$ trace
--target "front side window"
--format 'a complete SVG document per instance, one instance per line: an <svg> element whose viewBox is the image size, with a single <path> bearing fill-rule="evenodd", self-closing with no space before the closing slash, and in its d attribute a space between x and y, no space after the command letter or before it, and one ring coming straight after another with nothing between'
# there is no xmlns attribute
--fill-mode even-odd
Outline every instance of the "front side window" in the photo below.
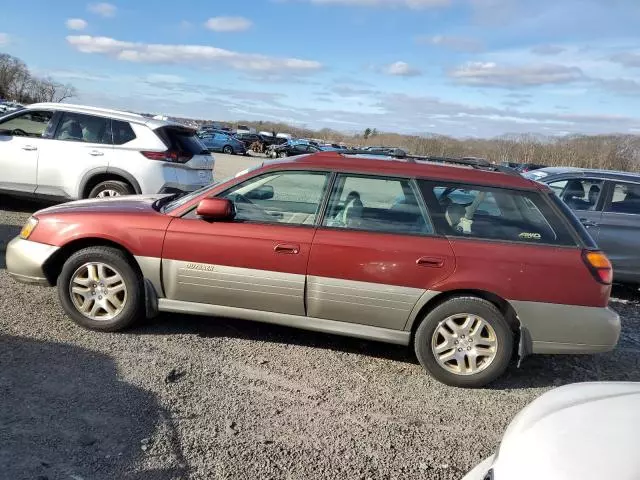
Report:
<svg viewBox="0 0 640 480"><path fill-rule="evenodd" d="M445 235L546 244L575 245L575 243L566 227L552 210L536 192L523 192L482 186L436 185L425 182L422 187L428 200L431 215L438 220L439 227Z"/></svg>
<svg viewBox="0 0 640 480"><path fill-rule="evenodd" d="M363 176L349 175L344 174L337 177L323 225L328 227L341 228L403 234L426 234L433 233L433 229L425 213L419 198L419 194L409 179Z"/></svg>
<svg viewBox="0 0 640 480"><path fill-rule="evenodd" d="M595 179L582 178L578 179L560 180L548 184L552 191L572 209L581 211L596 210L603 188L603 181Z"/></svg>
<svg viewBox="0 0 640 480"><path fill-rule="evenodd" d="M53 117L53 112L46 110L30 110L19 114L1 122L0 123L0 135L22 136L29 137L42 138L47 130Z"/></svg>
<svg viewBox="0 0 640 480"><path fill-rule="evenodd" d="M65 112L63 114L54 136L55 140L72 141L102 144L111 144L112 140L110 128L110 120L106 118L96 116Z"/></svg>
<svg viewBox="0 0 640 480"><path fill-rule="evenodd" d="M234 203L236 211L235 221L288 224L293 225L314 225L317 217L328 179L328 173L317 172L285 171L262 175L248 180L223 193L220 197L229 199Z"/></svg>
<svg viewBox="0 0 640 480"><path fill-rule="evenodd" d="M610 204L606 209L607 212L630 214L635 214L640 215L640 184L624 183L616 183L614 186L612 199Z"/></svg>

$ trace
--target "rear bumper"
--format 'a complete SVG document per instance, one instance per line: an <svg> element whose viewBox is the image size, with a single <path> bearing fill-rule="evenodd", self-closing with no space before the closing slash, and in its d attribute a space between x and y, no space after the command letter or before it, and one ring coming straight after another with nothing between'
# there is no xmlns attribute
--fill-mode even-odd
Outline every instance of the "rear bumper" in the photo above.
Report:
<svg viewBox="0 0 640 480"><path fill-rule="evenodd" d="M34 242L17 237L9 242L6 251L6 268L9 275L19 282L45 286L49 286L50 284L43 272L43 266L48 259L60 248L58 247Z"/></svg>
<svg viewBox="0 0 640 480"><path fill-rule="evenodd" d="M510 301L526 331L532 343L528 346L531 353L542 354L585 354L612 351L617 344L620 335L621 325L619 315L610 308L552 304L538 302Z"/></svg>

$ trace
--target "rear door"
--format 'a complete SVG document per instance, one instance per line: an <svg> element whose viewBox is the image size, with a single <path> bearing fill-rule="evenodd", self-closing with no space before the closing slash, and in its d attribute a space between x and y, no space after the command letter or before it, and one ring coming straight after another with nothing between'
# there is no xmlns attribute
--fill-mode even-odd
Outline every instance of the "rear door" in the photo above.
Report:
<svg viewBox="0 0 640 480"><path fill-rule="evenodd" d="M167 231L163 251L163 278L167 299L305 316L304 292L306 270L317 218L329 175L325 172L301 171L283 171L262 174L233 187L219 196L233 201L237 212L235 220L230 222L209 222L200 218L193 212L172 221Z"/></svg>
<svg viewBox="0 0 640 480"><path fill-rule="evenodd" d="M446 278L455 270L455 259L448 239L434 235L433 228L415 183L412 179L349 174L339 174L336 179L326 213L313 241L307 274L307 316L399 330L403 329L414 307L432 286Z"/></svg>
<svg viewBox="0 0 640 480"><path fill-rule="evenodd" d="M613 263L615 277L617 281L632 282L636 283L640 282L640 183L617 181L608 181L608 193L600 223L597 243L602 248Z"/></svg>
<svg viewBox="0 0 640 480"><path fill-rule="evenodd" d="M111 120L102 116L89 115L72 112L59 112L60 117L52 140L44 143L39 158L36 193L74 198L78 195L77 188L82 178L91 170L97 168L106 168L113 156Z"/></svg>

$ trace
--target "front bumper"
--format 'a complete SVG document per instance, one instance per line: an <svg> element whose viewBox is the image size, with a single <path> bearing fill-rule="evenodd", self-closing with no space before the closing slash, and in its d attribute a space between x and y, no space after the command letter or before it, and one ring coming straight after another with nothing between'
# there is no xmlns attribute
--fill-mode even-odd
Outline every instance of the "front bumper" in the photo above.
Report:
<svg viewBox="0 0 640 480"><path fill-rule="evenodd" d="M605 352L613 350L617 344L620 335L621 325L619 315L613 310L607 307L589 307L585 306L553 304L537 302L511 301L521 323L526 330L532 344L528 346L528 351L535 354L587 354Z"/></svg>
<svg viewBox="0 0 640 480"><path fill-rule="evenodd" d="M43 271L43 266L48 259L60 248L58 247L34 242L17 237L9 242L6 251L6 268L9 275L19 282L47 286L51 286Z"/></svg>

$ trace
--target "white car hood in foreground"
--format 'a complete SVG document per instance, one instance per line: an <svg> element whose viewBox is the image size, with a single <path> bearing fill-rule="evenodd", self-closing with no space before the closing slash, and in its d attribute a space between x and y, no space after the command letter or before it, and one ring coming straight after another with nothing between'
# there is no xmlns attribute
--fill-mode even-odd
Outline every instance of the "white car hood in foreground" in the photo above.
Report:
<svg viewBox="0 0 640 480"><path fill-rule="evenodd" d="M495 458L474 469L464 480L483 479L489 468L493 468L495 480L640 480L640 383L622 382L598 382L568 385L553 390L541 396L525 408L516 416L507 429Z"/></svg>

